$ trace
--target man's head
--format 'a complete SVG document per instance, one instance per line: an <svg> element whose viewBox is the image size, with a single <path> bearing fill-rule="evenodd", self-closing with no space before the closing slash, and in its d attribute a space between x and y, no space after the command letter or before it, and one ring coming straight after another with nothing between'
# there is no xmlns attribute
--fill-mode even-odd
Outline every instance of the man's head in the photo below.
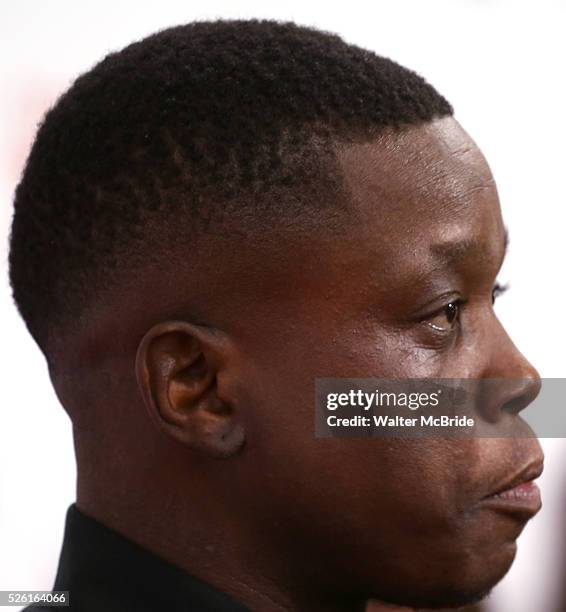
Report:
<svg viewBox="0 0 566 612"><path fill-rule="evenodd" d="M533 440L315 440L312 428L315 377L516 378L527 382L497 400L497 409L522 408L537 394L537 374L513 345L493 313L492 298L506 242L495 185L482 154L452 116L450 104L418 75L326 33L274 22L195 23L162 32L110 56L76 82L48 114L39 132L16 195L10 259L13 294L31 333L45 353L55 389L73 421L77 454L79 506L165 557L255 606L261 596L282 604L326 609L372 597L405 605L431 606L461 603L485 593L508 570L525 517L497 513L480 503L504 477L541 458Z"/></svg>

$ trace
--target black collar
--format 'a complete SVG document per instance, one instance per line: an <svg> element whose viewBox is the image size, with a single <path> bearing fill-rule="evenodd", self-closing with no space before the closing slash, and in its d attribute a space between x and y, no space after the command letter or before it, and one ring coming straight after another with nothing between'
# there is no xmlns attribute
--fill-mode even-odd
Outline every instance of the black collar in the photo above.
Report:
<svg viewBox="0 0 566 612"><path fill-rule="evenodd" d="M69 590L70 610L78 612L249 612L249 610L207 584L145 550L116 532L84 514L73 503L67 513L64 538L54 590Z"/></svg>

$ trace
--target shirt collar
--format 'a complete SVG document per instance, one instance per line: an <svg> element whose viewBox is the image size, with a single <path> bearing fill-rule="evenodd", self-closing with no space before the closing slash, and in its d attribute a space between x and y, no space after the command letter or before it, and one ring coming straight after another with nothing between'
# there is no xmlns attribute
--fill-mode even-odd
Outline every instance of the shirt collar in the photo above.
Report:
<svg viewBox="0 0 566 612"><path fill-rule="evenodd" d="M83 513L73 504L68 509L62 550L54 590L68 590L71 608L87 612L105 610L105 612L165 612L250 612L246 608L211 586L165 561Z"/></svg>

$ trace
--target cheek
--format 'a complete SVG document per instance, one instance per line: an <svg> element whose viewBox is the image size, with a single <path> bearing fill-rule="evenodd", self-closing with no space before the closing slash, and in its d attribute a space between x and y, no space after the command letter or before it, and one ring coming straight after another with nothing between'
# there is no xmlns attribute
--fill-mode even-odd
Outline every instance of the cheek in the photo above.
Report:
<svg viewBox="0 0 566 612"><path fill-rule="evenodd" d="M462 451L441 440L407 440L315 439L312 413L300 429L293 420L290 407L287 419L282 417L276 428L263 432L259 459L269 477L261 486L270 488L272 501L286 507L286 518L312 535L318 530L322 540L330 533L350 544L365 533L364 546L390 554L392 550L402 546L408 555L421 546L429 545L447 533L454 536L460 528L473 495L470 485L474 461L462 461Z"/></svg>
<svg viewBox="0 0 566 612"><path fill-rule="evenodd" d="M440 591L464 584L470 590L488 587L507 570L515 552L514 541L520 531L516 525L505 524L492 516L476 512L473 505L485 494L485 474L500 470L504 453L497 441L445 439L404 440L316 439L314 433L314 379L319 376L346 376L338 370L343 356L338 350L332 362L317 360L318 347L314 344L311 359L293 359L292 355L263 362L245 377L252 383L246 390L245 404L254 415L249 424L247 445L248 485L263 493L250 499L250 516L258 517L275 550L281 551L281 558L301 558L303 572L315 581L339 575L348 583L379 590L397 586L402 592L408 584L420 584ZM346 353L349 364L356 364L355 353ZM368 366L359 376L372 376Z"/></svg>
<svg viewBox="0 0 566 612"><path fill-rule="evenodd" d="M335 377L368 378L442 378L454 355L447 340L432 342L423 325L416 323L413 327L400 329L386 328L370 321L363 323L353 320L348 328L345 324L342 333L336 336L333 345L328 347L323 368L313 369L314 376L326 376L320 372L331 371ZM314 365L307 362L307 367Z"/></svg>
<svg viewBox="0 0 566 612"><path fill-rule="evenodd" d="M382 334L378 343L368 343L366 335L363 342L336 343L332 346L313 343L312 349L295 355L282 353L263 361L244 377L254 384L247 389L245 404L253 407L253 420L248 429L248 441L262 456L262 464L272 466L279 486L284 484L297 493L296 504L300 503L297 487L305 485L304 498L318 497L318 503L339 504L346 500L350 508L358 504L353 520L372 525L377 514L391 515L390 524L395 525L395 517L410 530L429 530L449 524L466 508L473 472L478 466L477 449L468 441L431 439L427 440L401 440L317 439L314 432L315 408L315 378L320 377L347 377L398 376L400 368L413 368L412 375L422 375L423 370L403 358L404 353L394 337Z"/></svg>

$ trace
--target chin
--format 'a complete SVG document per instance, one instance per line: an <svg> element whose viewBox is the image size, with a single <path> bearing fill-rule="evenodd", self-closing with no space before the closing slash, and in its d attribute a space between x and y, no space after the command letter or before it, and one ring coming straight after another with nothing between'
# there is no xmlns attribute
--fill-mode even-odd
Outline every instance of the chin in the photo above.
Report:
<svg viewBox="0 0 566 612"><path fill-rule="evenodd" d="M515 542L509 542L500 546L498 550L488 555L477 555L474 560L467 564L463 563L459 572L453 575L451 581L438 590L430 599L430 603L423 607L459 607L474 604L484 599L509 571L516 556L517 546Z"/></svg>
<svg viewBox="0 0 566 612"><path fill-rule="evenodd" d="M414 577L406 579L405 585L410 584L416 585L414 589L402 588L402 592L390 593L384 598L383 593L372 597L389 604L417 609L456 608L477 603L486 597L497 583L507 574L514 560L517 548L515 542L509 542L502 545L498 550L487 553L474 553L471 558L463 558L460 563L451 563L451 568L442 568L437 577L431 575L423 576L421 583L416 582Z"/></svg>

